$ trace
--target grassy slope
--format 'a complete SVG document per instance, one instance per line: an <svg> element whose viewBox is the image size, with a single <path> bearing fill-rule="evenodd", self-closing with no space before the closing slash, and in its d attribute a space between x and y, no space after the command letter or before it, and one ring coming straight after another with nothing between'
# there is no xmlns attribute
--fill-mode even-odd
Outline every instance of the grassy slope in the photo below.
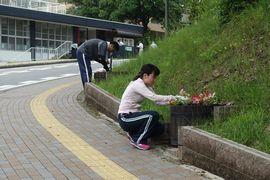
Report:
<svg viewBox="0 0 270 180"><path fill-rule="evenodd" d="M138 72L142 64L147 63L152 63L157 65L161 69L161 74L156 84L156 92L163 94L177 94L180 88L184 87L189 93L201 92L206 85L211 90L215 91L220 101L223 102L233 101L235 104L243 106L242 110L234 115L224 122L204 125L200 128L202 128L233 140L261 150L270 153L270 114L269 110L270 94L270 25L270 14L260 6L258 6L247 10L237 17L224 27L219 27L215 8L210 8L207 14L195 25L182 29L158 44L158 49L150 50L137 59L125 64L118 69L123 70L128 70L128 75L116 77L99 85L120 98L125 88L129 82ZM169 119L169 112L168 107L158 107L147 101L144 105L143 109L155 109L161 112L165 119Z"/></svg>

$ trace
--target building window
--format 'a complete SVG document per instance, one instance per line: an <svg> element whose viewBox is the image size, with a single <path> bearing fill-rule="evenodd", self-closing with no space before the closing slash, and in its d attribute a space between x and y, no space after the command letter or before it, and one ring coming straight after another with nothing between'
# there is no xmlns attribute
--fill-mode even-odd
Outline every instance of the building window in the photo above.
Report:
<svg viewBox="0 0 270 180"><path fill-rule="evenodd" d="M67 26L62 26L62 40L67 40Z"/></svg>
<svg viewBox="0 0 270 180"><path fill-rule="evenodd" d="M41 25L42 29L42 38L44 39L48 39L48 28L47 23L42 23L42 27Z"/></svg>
<svg viewBox="0 0 270 180"><path fill-rule="evenodd" d="M23 20L19 20L8 18L0 18L1 32L0 30L1 42L2 42L0 47L1 49L10 50L18 50L23 51L27 50L30 46L30 40L29 33L30 35L29 25L29 21Z"/></svg>
<svg viewBox="0 0 270 180"><path fill-rule="evenodd" d="M56 48L66 41L72 41L72 28L71 26L67 26L55 24L45 23L36 23L36 47L40 47L49 48L55 49Z"/></svg>
<svg viewBox="0 0 270 180"><path fill-rule="evenodd" d="M30 40L25 38L16 38L16 50L24 51L28 49L30 46Z"/></svg>
<svg viewBox="0 0 270 180"><path fill-rule="evenodd" d="M24 20L17 20L16 23L16 35L19 36L24 36L28 37L29 35L29 22Z"/></svg>
<svg viewBox="0 0 270 180"><path fill-rule="evenodd" d="M49 41L49 48L50 48L54 49L55 47L55 41Z"/></svg>
<svg viewBox="0 0 270 180"><path fill-rule="evenodd" d="M23 21L17 21L16 24L16 35L19 36L23 36L24 32L23 34Z"/></svg>
<svg viewBox="0 0 270 180"><path fill-rule="evenodd" d="M49 35L49 39L50 39L54 40L55 38L55 28L54 24L49 24L48 27Z"/></svg>
<svg viewBox="0 0 270 180"><path fill-rule="evenodd" d="M55 26L56 30L56 40L61 40L61 25L57 25Z"/></svg>
<svg viewBox="0 0 270 180"><path fill-rule="evenodd" d="M1 49L3 49L7 50L8 48L8 37L6 36L2 36L1 39Z"/></svg>
<svg viewBox="0 0 270 180"><path fill-rule="evenodd" d="M41 23L36 23L36 28L35 26L36 34L36 38L41 38L41 33L42 32L41 28L42 30Z"/></svg>
<svg viewBox="0 0 270 180"><path fill-rule="evenodd" d="M43 38L42 43L42 47L47 48L48 48L48 40L44 40Z"/></svg>
<svg viewBox="0 0 270 180"><path fill-rule="evenodd" d="M62 44L61 41L56 41L56 47L60 46Z"/></svg>
<svg viewBox="0 0 270 180"><path fill-rule="evenodd" d="M41 42L42 41L37 39L35 42L36 47L42 47Z"/></svg>
<svg viewBox="0 0 270 180"><path fill-rule="evenodd" d="M1 18L1 34L7 35L8 33L8 19L6 18Z"/></svg>
<svg viewBox="0 0 270 180"><path fill-rule="evenodd" d="M70 25L68 28L68 35L67 39L68 41L72 41L73 31L72 32L72 27Z"/></svg>
<svg viewBox="0 0 270 180"><path fill-rule="evenodd" d="M15 35L15 19L10 19L8 20L9 28L9 35Z"/></svg>
<svg viewBox="0 0 270 180"><path fill-rule="evenodd" d="M15 50L15 38L13 37L9 37L8 40L8 50Z"/></svg>

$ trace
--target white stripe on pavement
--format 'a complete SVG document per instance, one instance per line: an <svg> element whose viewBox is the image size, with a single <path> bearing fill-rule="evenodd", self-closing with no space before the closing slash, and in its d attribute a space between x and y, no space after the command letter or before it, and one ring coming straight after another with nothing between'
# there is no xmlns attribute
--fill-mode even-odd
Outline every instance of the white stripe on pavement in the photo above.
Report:
<svg viewBox="0 0 270 180"><path fill-rule="evenodd" d="M37 83L39 81L22 81L24 82L20 82L20 84L24 84L24 85Z"/></svg>
<svg viewBox="0 0 270 180"><path fill-rule="evenodd" d="M36 71L45 70L52 69L52 67L44 67L40 68L34 68L28 69L31 71Z"/></svg>
<svg viewBox="0 0 270 180"><path fill-rule="evenodd" d="M52 80L60 78L58 77L47 77L43 78L40 79L44 80Z"/></svg>
<svg viewBox="0 0 270 180"><path fill-rule="evenodd" d="M68 77L72 76L79 75L79 73L74 74L76 73L71 74L73 73L69 74L64 74L59 77Z"/></svg>
<svg viewBox="0 0 270 180"><path fill-rule="evenodd" d="M19 70L17 71L11 71L0 73L0 76L8 75L9 74L22 73L29 72L29 70Z"/></svg>
<svg viewBox="0 0 270 180"><path fill-rule="evenodd" d="M3 90L11 89L12 88L17 87L14 85L2 85L4 86L0 86L0 91Z"/></svg>
<svg viewBox="0 0 270 180"><path fill-rule="evenodd" d="M62 78L74 76L79 75L78 73L76 74L65 74L61 75L58 77L48 77L42 78L39 80L33 81L29 80L31 81L25 81L18 83L20 84L14 85L4 85L0 86L0 92L4 90L7 90L12 89L18 87L26 86L28 85L35 84L39 83L53 80L57 79L61 79Z"/></svg>

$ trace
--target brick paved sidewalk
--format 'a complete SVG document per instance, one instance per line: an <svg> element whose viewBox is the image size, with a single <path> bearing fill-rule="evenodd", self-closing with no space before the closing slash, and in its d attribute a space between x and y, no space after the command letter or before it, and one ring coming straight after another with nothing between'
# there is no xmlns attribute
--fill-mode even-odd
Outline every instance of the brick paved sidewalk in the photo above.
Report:
<svg viewBox="0 0 270 180"><path fill-rule="evenodd" d="M70 130L89 145L104 155L123 169L141 179L205 179L205 178L181 165L177 165L162 159L156 155L153 151L140 151L131 147L128 143L127 138L121 135L110 127L105 124L103 119L98 119L86 112L78 103L76 99L82 88L78 77L72 77L24 87L0 93L0 179L102 179L104 178L81 160L76 155L60 142L39 123L33 114L30 104L33 99L38 95L50 89L75 80L79 83L57 91L49 96L46 100L48 108L55 118L63 125Z"/></svg>

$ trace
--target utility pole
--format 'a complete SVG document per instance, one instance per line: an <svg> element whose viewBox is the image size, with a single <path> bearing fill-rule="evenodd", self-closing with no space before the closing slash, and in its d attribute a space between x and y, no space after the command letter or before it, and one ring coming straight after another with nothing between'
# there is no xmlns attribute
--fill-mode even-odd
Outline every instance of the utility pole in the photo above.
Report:
<svg viewBox="0 0 270 180"><path fill-rule="evenodd" d="M169 32L168 25L168 1L170 0L164 0L165 6L165 37L169 36L168 35L168 30Z"/></svg>

